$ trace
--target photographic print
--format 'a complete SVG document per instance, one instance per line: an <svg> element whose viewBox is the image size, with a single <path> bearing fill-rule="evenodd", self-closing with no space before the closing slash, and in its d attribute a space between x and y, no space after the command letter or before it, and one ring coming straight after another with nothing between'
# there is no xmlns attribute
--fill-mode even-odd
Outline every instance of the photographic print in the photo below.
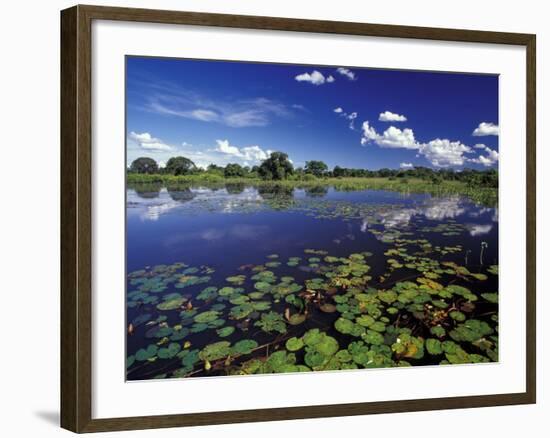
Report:
<svg viewBox="0 0 550 438"><path fill-rule="evenodd" d="M478 364L498 361L498 246L499 77L487 74L397 70L344 66L282 64L128 56L126 62L126 379L131 380L335 371L381 368Z"/></svg>

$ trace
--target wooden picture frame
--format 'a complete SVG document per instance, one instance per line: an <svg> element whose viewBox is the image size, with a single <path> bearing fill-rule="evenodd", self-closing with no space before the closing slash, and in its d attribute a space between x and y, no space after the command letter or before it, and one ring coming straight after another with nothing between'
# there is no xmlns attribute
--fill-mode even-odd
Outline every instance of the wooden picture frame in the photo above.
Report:
<svg viewBox="0 0 550 438"><path fill-rule="evenodd" d="M529 34L509 33L296 19L90 6L76 6L61 12L61 427L76 432L90 432L297 419L507 405L535 403L536 399L536 274L535 222L536 214L536 158L535 154L536 124L536 80L535 76L536 36ZM188 414L99 419L92 419L92 290L91 285L92 211L92 163L91 148L92 118L91 63L91 25L94 20L106 20L287 31L461 42L486 43L525 46L527 57L526 70L527 84L526 90L527 198L527 253L526 391L522 393L344 404Z"/></svg>

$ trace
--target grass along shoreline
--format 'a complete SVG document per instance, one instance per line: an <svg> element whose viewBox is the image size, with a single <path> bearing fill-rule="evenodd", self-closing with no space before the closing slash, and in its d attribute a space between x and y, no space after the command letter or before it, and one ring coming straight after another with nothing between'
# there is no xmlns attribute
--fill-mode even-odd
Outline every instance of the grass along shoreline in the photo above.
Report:
<svg viewBox="0 0 550 438"><path fill-rule="evenodd" d="M426 193L436 196L461 195L466 196L478 203L493 206L498 204L498 189L486 187L473 187L462 181L443 180L437 183L417 178L352 177L336 177L276 180L267 181L257 178L248 178L244 177L228 178L210 174L181 175L177 176L166 174L141 174L127 173L127 183L130 188L149 186L155 186L159 189L164 186L174 189L199 185L214 188L222 188L226 185L237 185L254 186L266 189L270 187L307 188L325 186L331 186L340 191L369 190L385 190L403 193Z"/></svg>

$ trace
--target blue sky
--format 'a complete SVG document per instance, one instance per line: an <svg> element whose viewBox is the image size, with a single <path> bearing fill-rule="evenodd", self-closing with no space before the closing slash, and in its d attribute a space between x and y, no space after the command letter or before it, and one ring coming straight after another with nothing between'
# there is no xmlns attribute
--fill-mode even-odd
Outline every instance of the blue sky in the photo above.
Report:
<svg viewBox="0 0 550 438"><path fill-rule="evenodd" d="M162 163L172 156L182 155L190 158L198 165L237 163L251 166L259 163L272 151L285 151L296 167L304 166L306 160L324 160L331 168L335 166L374 169L419 166L460 169L466 167L484 169L498 166L498 76L487 75L423 72L358 68L134 57L127 57L127 164L140 156L149 156Z"/></svg>

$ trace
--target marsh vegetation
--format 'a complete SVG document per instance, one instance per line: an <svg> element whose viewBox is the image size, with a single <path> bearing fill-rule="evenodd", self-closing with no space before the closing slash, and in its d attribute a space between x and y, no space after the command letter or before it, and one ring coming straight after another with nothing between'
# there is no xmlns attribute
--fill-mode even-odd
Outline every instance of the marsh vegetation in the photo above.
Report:
<svg viewBox="0 0 550 438"><path fill-rule="evenodd" d="M330 175L278 180L241 176L222 176L216 181L208 181L204 173L182 175L133 173L128 176L127 207L127 376L129 380L178 377L236 375L491 362L498 361L498 212L494 187L470 187L467 182L447 180L437 182L415 177L337 177Z"/></svg>

